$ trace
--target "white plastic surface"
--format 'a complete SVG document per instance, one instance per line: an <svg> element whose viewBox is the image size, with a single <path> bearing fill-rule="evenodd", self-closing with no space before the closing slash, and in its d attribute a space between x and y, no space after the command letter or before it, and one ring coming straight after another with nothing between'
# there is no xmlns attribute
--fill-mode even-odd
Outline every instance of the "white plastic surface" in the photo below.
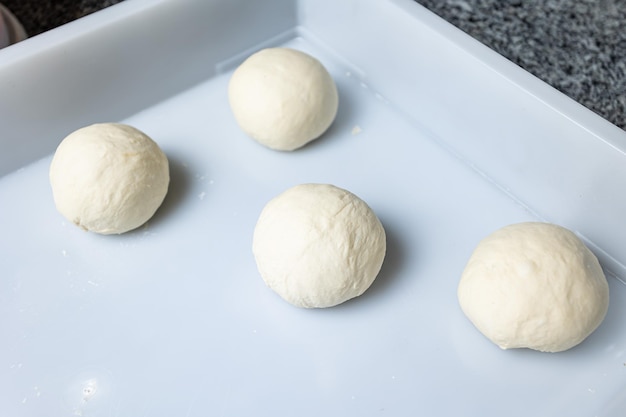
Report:
<svg viewBox="0 0 626 417"><path fill-rule="evenodd" d="M626 405L626 288L623 275L610 276L611 304L603 325L578 347L555 355L524 350L502 351L482 337L462 314L456 300L456 285L469 254L481 237L506 224L542 216L593 236L599 254L611 254L611 268L620 273L623 227L614 210L622 204L624 134L487 51L410 1L269 2L177 1L130 0L0 52L0 104L2 125L11 133L2 137L0 192L0 265L0 416L284 416L418 416L622 416ZM250 246L254 223L264 204L284 189L301 182L329 182L350 190L365 200L380 217L388 233L388 254L379 278L363 296L334 308L308 311L290 306L265 287L255 268ZM171 160L172 185L163 207L145 227L119 237L89 234L64 221L54 208L47 177L52 151L65 134L89 122L114 120L132 124L156 139ZM226 88L230 72L251 50L268 45L288 45L319 57L335 78L341 98L337 121L323 138L294 153L273 152L257 144L238 130L227 104ZM521 163L519 151L539 148L557 164L559 187L547 191L534 186L550 165L541 158ZM583 175L607 170L616 172L564 209ZM167 42L157 36L163 28L186 33ZM28 69L34 62L49 69L44 75ZM579 159L593 159L591 166L578 166ZM571 213L588 212L590 217L575 219Z"/></svg>

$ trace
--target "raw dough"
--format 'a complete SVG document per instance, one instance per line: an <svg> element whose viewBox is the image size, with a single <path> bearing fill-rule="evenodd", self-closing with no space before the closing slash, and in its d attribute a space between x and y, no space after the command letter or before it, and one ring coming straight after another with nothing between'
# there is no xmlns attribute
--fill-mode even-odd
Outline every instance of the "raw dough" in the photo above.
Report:
<svg viewBox="0 0 626 417"><path fill-rule="evenodd" d="M580 343L598 327L604 318L608 308L609 297L607 281L597 259L576 235L567 229L548 223L530 222L511 225L498 230L481 241L473 253L462 275L458 289L458 297L462 310L477 328L488 338L503 349L525 347L541 351L554 352L566 350Z"/></svg>
<svg viewBox="0 0 626 417"><path fill-rule="evenodd" d="M289 189L273 199L265 206L257 222L253 239L253 251L259 272L267 285L287 301L296 306L310 308L331 307L358 296L367 290L379 273L386 251L386 237L382 224L366 203L350 192L329 184L302 184Z"/></svg>
<svg viewBox="0 0 626 417"><path fill-rule="evenodd" d="M334 81L328 72L318 60L303 52L287 48L268 48L253 54L236 69L229 82L229 102L236 120L242 130L262 144L272 149L290 151L299 148L322 135L329 127L335 118L338 106L338 94Z"/></svg>
<svg viewBox="0 0 626 417"><path fill-rule="evenodd" d="M137 228L151 218L163 201L168 189L169 181L169 167L167 158L156 143L145 134L131 126L112 123L103 123L92 125L76 130L65 138L57 148L50 167L50 180L56 207L67 219L84 229L103 234L119 234Z"/></svg>

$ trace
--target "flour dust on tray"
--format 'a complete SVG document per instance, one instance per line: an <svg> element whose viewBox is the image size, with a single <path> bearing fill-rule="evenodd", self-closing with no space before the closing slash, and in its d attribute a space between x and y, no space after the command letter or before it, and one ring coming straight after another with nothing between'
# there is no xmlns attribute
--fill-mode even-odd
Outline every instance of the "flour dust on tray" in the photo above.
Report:
<svg viewBox="0 0 626 417"><path fill-rule="evenodd" d="M334 120L338 109L338 93L333 79L324 66L315 58L303 52L288 48L266 48L250 56L235 70L229 82L228 93L230 106L237 123L244 132L263 145L276 150L291 151L301 147L322 135L330 126Z"/></svg>
<svg viewBox="0 0 626 417"><path fill-rule="evenodd" d="M139 227L152 217L163 201L169 187L169 167L167 158L158 145L148 136L134 127L122 124L110 123L100 123L81 128L68 135L59 145L54 155L49 173L55 204L60 213L73 223L86 230L102 234L120 234Z"/></svg>
<svg viewBox="0 0 626 417"><path fill-rule="evenodd" d="M295 306L309 308L323 308L337 305L362 294L368 289L380 271L386 252L386 236L383 226L375 214L365 202L350 192L329 184L302 184L291 188L269 201L260 214L253 235L253 252L259 272L266 284L284 299Z"/></svg>
<svg viewBox="0 0 626 417"><path fill-rule="evenodd" d="M579 344L599 326L607 312L609 300L608 283L596 257L572 231L553 224L537 222L526 222L507 226L496 231L482 240L472 254L463 272L458 288L458 299L462 310L479 331L501 348L527 348L547 352L557 352L569 349Z"/></svg>

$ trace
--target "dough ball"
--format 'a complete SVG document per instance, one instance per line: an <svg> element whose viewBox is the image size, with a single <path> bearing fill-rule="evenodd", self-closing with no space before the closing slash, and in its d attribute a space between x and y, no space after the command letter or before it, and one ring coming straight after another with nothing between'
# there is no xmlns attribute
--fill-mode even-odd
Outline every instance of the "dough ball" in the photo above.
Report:
<svg viewBox="0 0 626 417"><path fill-rule="evenodd" d="M471 256L461 278L458 290L458 297L462 310L476 327L488 338L502 348L527 348L548 352L556 352L566 350L580 343L598 327L604 318L608 308L609 297L607 281L597 259L576 235L563 227L546 223L530 222L510 225L495 232L480 242Z"/></svg>
<svg viewBox="0 0 626 417"><path fill-rule="evenodd" d="M128 125L109 123L91 125L77 130L66 137L57 148L50 167L50 178L55 204L60 213L70 221L84 229L103 234L118 234L137 228L151 218L163 201L168 189L169 181L169 167L167 158L156 143L142 132Z"/></svg>
<svg viewBox="0 0 626 417"><path fill-rule="evenodd" d="M290 48L268 48L253 54L236 69L229 82L229 102L235 118L241 129L263 145L276 150L290 151L299 148L322 135L329 127L335 118L338 106L338 94L334 81L328 72L318 60L307 54Z"/></svg>
<svg viewBox="0 0 626 417"><path fill-rule="evenodd" d="M293 187L271 200L262 211L254 230L253 251L259 272L266 284L287 301L296 306L308 308L320 308L334 306L364 293L379 273L386 251L386 237L382 224L367 204L352 193L332 185L322 184L304 184Z"/></svg>

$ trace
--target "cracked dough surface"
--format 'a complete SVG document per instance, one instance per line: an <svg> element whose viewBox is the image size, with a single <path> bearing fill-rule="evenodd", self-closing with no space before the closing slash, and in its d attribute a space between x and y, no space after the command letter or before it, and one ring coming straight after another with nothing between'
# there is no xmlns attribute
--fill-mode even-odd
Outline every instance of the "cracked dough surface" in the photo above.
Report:
<svg viewBox="0 0 626 417"><path fill-rule="evenodd" d="M462 310L475 326L488 338L503 349L525 347L541 351L554 352L566 350L580 343L598 327L605 317L609 302L608 283L596 257L575 234L563 227L547 223L530 222L510 225L496 231L481 241L471 256L463 272L458 288L458 297Z"/></svg>
<svg viewBox="0 0 626 417"><path fill-rule="evenodd" d="M156 143L142 132L128 125L112 123L100 123L78 129L66 137L57 148L50 166L50 178L55 204L60 213L70 221L84 229L102 234L120 234L139 227L152 217L164 199L169 186L169 167L167 158Z"/></svg>
<svg viewBox="0 0 626 417"><path fill-rule="evenodd" d="M314 308L331 307L363 294L370 286L380 271L386 251L386 236L381 222L365 202L350 192L328 184L302 184L289 189L271 200L261 212L254 231L253 250L258 269L265 283L288 302L299 307Z"/></svg>

